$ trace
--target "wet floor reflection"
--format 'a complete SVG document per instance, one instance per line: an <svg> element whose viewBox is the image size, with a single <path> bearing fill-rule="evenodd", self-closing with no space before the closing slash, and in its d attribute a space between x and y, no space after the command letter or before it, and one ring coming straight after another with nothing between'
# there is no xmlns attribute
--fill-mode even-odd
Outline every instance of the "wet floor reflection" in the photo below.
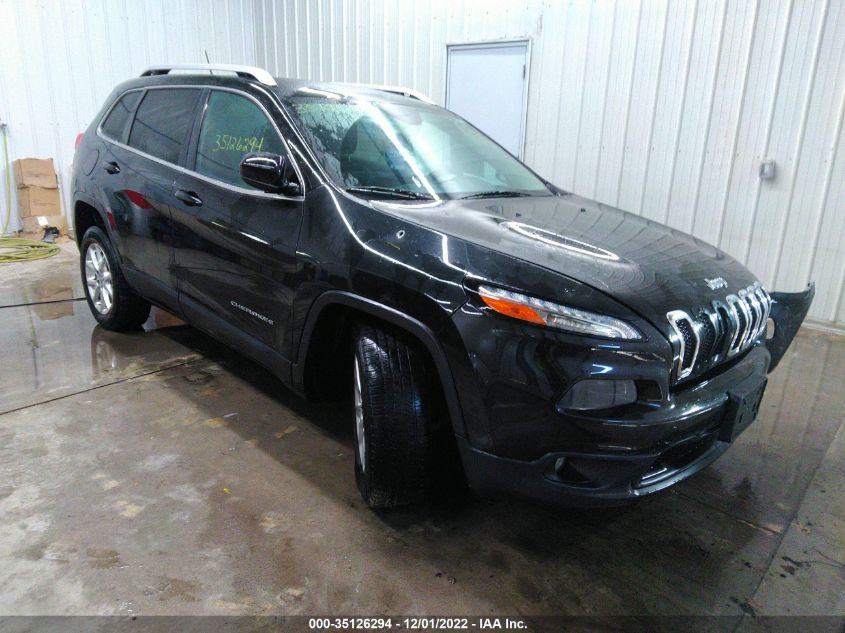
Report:
<svg viewBox="0 0 845 633"><path fill-rule="evenodd" d="M201 335L165 311L154 308L143 330L136 333L111 333L97 325L85 301L61 301L0 309L3 326L0 330L0 348L3 352L3 361L0 365L0 412L60 397L199 357L190 342ZM165 334L165 329L173 330Z"/></svg>
<svg viewBox="0 0 845 633"><path fill-rule="evenodd" d="M845 406L845 338L803 328L776 371L771 374L758 419L749 427L724 456L709 468L680 486L679 491L747 521L776 532L782 532L786 527L820 460L843 421Z"/></svg>
<svg viewBox="0 0 845 633"><path fill-rule="evenodd" d="M0 270L0 308L7 306L72 300L84 297L81 277L79 271L79 262L76 244L68 242L61 245L59 253L51 258L29 262L1 265ZM67 312L67 308L56 308L43 310L47 319L52 313L63 317Z"/></svg>

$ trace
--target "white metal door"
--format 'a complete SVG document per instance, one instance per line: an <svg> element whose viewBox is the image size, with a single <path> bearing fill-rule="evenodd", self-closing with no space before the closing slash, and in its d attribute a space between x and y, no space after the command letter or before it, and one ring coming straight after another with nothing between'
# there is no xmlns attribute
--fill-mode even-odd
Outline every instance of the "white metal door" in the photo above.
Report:
<svg viewBox="0 0 845 633"><path fill-rule="evenodd" d="M448 46L448 51L446 103L447 108L463 117L490 136L515 155L522 157L523 153L529 62L528 40L512 41Z"/></svg>

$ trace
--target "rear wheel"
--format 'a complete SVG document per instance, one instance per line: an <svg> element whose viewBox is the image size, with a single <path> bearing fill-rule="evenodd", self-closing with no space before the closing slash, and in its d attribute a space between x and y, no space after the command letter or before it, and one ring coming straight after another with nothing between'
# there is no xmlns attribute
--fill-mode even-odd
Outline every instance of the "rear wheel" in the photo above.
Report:
<svg viewBox="0 0 845 633"><path fill-rule="evenodd" d="M93 226L87 230L80 245L81 259L80 264L85 293L91 312L100 325L109 330L122 331L137 330L148 318L151 306L148 302L137 295L130 289L122 273L109 239L99 227Z"/></svg>
<svg viewBox="0 0 845 633"><path fill-rule="evenodd" d="M355 329L353 367L356 473L358 487L368 506L382 508L408 504L421 500L427 491L432 477L434 437L445 421L439 405L439 390L433 368L426 354L413 343L377 327L361 326Z"/></svg>

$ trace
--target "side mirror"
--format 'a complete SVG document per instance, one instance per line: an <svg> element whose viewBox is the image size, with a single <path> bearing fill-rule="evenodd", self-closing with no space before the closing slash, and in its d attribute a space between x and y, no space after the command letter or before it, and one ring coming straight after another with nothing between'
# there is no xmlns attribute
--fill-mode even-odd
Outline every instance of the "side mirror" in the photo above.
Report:
<svg viewBox="0 0 845 633"><path fill-rule="evenodd" d="M244 182L265 192L276 193L287 195L300 195L302 190L300 184L294 180L293 172L284 156L276 154L264 152L260 153L252 153L245 155L240 164L240 175Z"/></svg>

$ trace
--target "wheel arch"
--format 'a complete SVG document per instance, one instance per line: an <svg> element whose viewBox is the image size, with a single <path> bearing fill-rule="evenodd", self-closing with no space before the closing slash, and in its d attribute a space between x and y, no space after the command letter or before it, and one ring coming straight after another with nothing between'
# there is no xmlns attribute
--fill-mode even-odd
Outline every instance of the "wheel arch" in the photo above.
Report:
<svg viewBox="0 0 845 633"><path fill-rule="evenodd" d="M313 395L313 389L309 384L309 368L332 354L336 347L350 331L351 324L361 317L383 322L401 331L417 340L429 354L437 373L454 432L461 436L467 435L456 388L447 357L434 332L423 322L397 309L347 291L331 290L323 293L312 304L305 322L292 369L292 381L295 389L306 395Z"/></svg>
<svg viewBox="0 0 845 633"><path fill-rule="evenodd" d="M73 226L77 245L80 246L85 233L91 226L99 226L107 236L111 236L105 214L97 203L93 200L85 196L78 196L74 198L73 209Z"/></svg>

